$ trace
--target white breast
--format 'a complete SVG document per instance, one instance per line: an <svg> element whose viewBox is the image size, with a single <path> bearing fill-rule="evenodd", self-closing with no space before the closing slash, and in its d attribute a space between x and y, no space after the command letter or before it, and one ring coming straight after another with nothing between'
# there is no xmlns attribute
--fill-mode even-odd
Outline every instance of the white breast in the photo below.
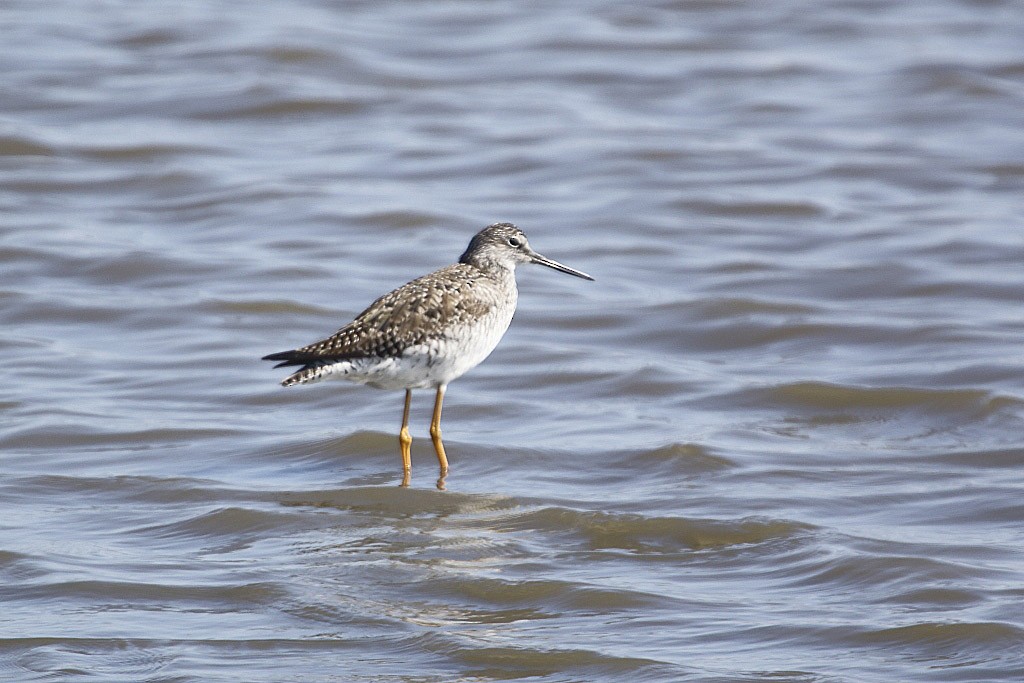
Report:
<svg viewBox="0 0 1024 683"><path fill-rule="evenodd" d="M418 345L407 347L400 356L392 358L369 357L340 362L324 367L320 379L343 379L383 389L405 389L430 388L448 384L482 362L495 348L509 327L516 307L517 294L513 283L511 298L493 307L490 312L469 325L449 327L438 336Z"/></svg>

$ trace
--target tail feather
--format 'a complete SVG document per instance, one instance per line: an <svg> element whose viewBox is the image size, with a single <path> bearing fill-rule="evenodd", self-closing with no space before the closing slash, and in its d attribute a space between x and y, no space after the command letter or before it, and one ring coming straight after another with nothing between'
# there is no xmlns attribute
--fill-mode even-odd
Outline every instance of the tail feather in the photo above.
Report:
<svg viewBox="0 0 1024 683"><path fill-rule="evenodd" d="M286 387L298 384L303 384L318 381L333 373L333 367L331 364L313 363L304 366L299 370L290 375L281 381L281 385Z"/></svg>
<svg viewBox="0 0 1024 683"><path fill-rule="evenodd" d="M345 357L328 357L298 350L290 350L266 355L261 360L279 361L273 368L292 366L303 366L280 382L284 387L316 381L334 372L332 366Z"/></svg>

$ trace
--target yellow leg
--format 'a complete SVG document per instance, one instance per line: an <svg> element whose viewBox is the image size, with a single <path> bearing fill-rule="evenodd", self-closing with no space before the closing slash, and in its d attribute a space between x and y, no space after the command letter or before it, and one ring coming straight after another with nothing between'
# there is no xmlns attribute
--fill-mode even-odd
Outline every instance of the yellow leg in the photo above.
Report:
<svg viewBox="0 0 1024 683"><path fill-rule="evenodd" d="M408 428L411 400L411 390L406 389L402 425L399 437L403 466L403 476L401 484L402 487L409 487L411 476L411 447L412 439L409 433Z"/></svg>
<svg viewBox="0 0 1024 683"><path fill-rule="evenodd" d="M441 436L440 422L441 418L443 399L446 389L446 385L440 385L437 390L432 419L430 429L430 433L439 463L440 473L436 488L443 490L445 488L444 481L448 471L448 462Z"/></svg>

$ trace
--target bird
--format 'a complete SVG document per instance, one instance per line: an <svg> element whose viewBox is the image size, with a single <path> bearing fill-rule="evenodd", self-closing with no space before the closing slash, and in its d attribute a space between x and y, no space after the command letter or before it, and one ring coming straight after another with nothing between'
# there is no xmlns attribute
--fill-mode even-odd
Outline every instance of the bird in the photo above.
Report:
<svg viewBox="0 0 1024 683"><path fill-rule="evenodd" d="M591 282L595 278L537 253L531 247L525 233L511 222L490 224L475 235L457 262L409 282L375 300L352 321L330 336L300 348L265 355L262 360L279 362L274 367L299 367L280 382L286 387L330 379L342 379L376 388L406 391L399 440L403 469L401 486L408 487L411 479L411 437L408 430L412 389L432 389L436 392L429 432L439 464L438 489L444 490L449 467L440 427L443 401L449 383L471 370L491 354L509 327L519 299L514 269L521 264L538 264Z"/></svg>

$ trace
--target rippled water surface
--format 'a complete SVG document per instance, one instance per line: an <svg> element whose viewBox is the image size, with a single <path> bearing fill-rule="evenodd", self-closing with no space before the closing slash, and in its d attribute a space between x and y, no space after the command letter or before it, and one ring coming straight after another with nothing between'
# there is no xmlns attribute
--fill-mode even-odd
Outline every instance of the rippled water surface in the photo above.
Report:
<svg viewBox="0 0 1024 683"><path fill-rule="evenodd" d="M1024 679L1024 230L1024 23L1016 2L390 2L0 2L0 340L5 366L0 427L0 681L730 681L1018 681ZM499 219L518 222L540 252L595 275L590 283L536 267L520 268L520 312L496 353L449 388L443 427L453 470L441 492L427 429L432 396L420 391L413 400L413 487L398 488L401 394L334 382L285 390L260 356L313 341L335 330L382 292L456 259L476 230Z"/></svg>

